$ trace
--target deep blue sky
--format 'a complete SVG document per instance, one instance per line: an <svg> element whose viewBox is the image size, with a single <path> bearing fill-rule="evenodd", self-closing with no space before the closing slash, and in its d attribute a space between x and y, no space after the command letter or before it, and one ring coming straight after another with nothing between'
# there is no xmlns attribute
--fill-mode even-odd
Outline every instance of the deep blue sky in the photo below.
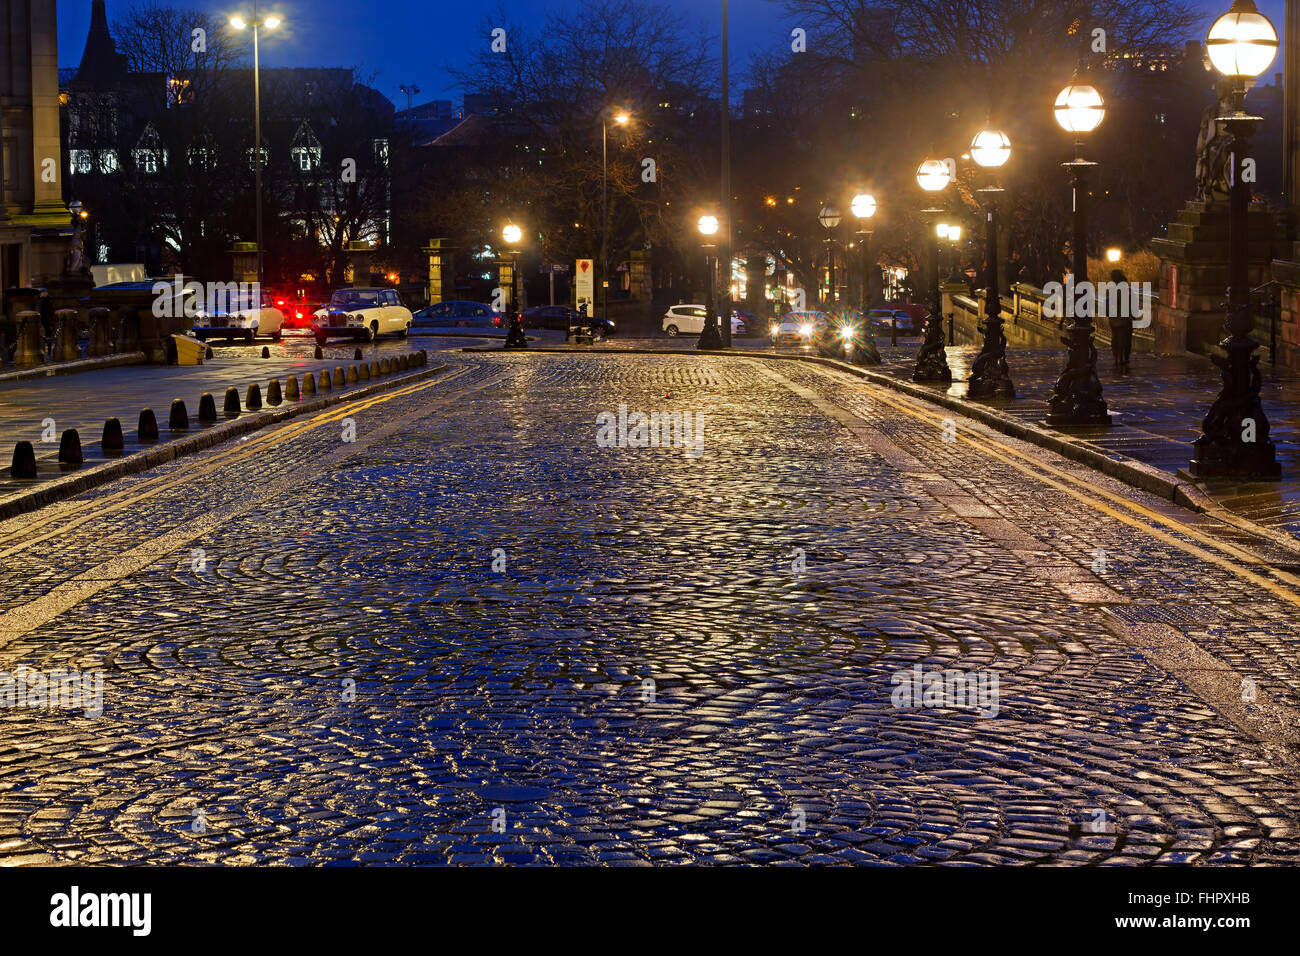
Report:
<svg viewBox="0 0 1300 956"><path fill-rule="evenodd" d="M435 99L459 99L460 91L452 90L441 68L446 61L463 62L471 46L488 42L478 31L483 13L496 9L495 0L441 0L385 0L374 4L359 0L281 0L275 9L286 18L287 29L262 47L266 66L330 66L359 67L363 73L377 76L373 84L401 108L406 104L398 85L413 82L421 88L420 102ZM739 88L750 55L789 35L790 27L781 4L773 0L731 0L731 43L735 85ZM57 0L60 40L60 66L71 67L79 62L88 26L92 0ZM663 0L716 37L719 32L721 3L717 0ZM526 22L539 22L544 9L565 5L573 0L504 0L510 18ZM159 0L165 4L225 14L251 10L251 0ZM1259 6L1281 33L1283 0L1258 0ZM1208 14L1226 12L1231 0L1201 0ZM109 21L132 4L130 0L108 0ZM1280 55L1269 72L1282 70Z"/></svg>

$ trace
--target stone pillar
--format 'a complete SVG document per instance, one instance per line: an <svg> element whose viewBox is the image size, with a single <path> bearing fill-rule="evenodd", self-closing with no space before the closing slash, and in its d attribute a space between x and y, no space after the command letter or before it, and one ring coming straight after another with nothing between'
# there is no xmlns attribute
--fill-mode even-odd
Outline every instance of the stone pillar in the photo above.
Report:
<svg viewBox="0 0 1300 956"><path fill-rule="evenodd" d="M371 283L371 266L373 255L372 244L367 240L353 240L348 243L347 253L352 272L352 286L357 287L368 287Z"/></svg>
<svg viewBox="0 0 1300 956"><path fill-rule="evenodd" d="M110 310L103 307L96 307L89 310L90 338L88 353L88 357L100 357L112 354L113 350L113 330Z"/></svg>
<svg viewBox="0 0 1300 956"><path fill-rule="evenodd" d="M233 281L250 285L258 283L258 251L256 242L235 242L229 253L232 257L232 275Z"/></svg>
<svg viewBox="0 0 1300 956"><path fill-rule="evenodd" d="M1209 352L1223 338L1228 280L1228 201L1207 201L1189 201L1168 226L1167 237L1152 239L1152 248L1161 261L1158 302L1153 320L1154 348L1159 354L1186 351ZM1255 288L1269 279L1274 237L1275 222L1261 203L1252 203L1249 214L1248 287ZM1256 339L1268 342L1267 320L1256 314Z"/></svg>
<svg viewBox="0 0 1300 956"><path fill-rule="evenodd" d="M61 309L55 312L56 324L56 341L53 359L56 363L78 361L81 357L81 353L78 338L79 328L79 315L76 309Z"/></svg>
<svg viewBox="0 0 1300 956"><path fill-rule="evenodd" d="M17 346L14 357L14 364L19 367L28 367L43 364L45 359L42 337L42 329L39 313L34 311L21 311L16 315L17 335Z"/></svg>
<svg viewBox="0 0 1300 956"><path fill-rule="evenodd" d="M434 238L422 249L428 259L428 282L426 290L429 304L434 304L454 297L454 278L455 274L454 257L454 249L446 239Z"/></svg>
<svg viewBox="0 0 1300 956"><path fill-rule="evenodd" d="M33 0L30 5L31 44L32 156L35 174L31 225L70 229L70 212L62 197L63 164L60 135L56 9L55 3Z"/></svg>

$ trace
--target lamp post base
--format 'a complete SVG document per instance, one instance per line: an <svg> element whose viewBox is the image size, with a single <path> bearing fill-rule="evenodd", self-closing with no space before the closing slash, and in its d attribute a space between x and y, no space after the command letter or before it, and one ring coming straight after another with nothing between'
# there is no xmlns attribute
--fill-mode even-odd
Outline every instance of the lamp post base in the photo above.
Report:
<svg viewBox="0 0 1300 956"><path fill-rule="evenodd" d="M704 326L697 344L697 350L723 350L724 346L718 326L712 323L708 323Z"/></svg>
<svg viewBox="0 0 1300 956"><path fill-rule="evenodd" d="M1275 444L1268 438L1269 426L1259 398L1261 379L1258 368L1259 356L1252 354L1259 346L1246 334L1237 334L1220 342L1228 357L1211 356L1223 374L1223 388L1203 421L1202 434L1193 444L1194 454L1187 471L1196 478L1231 478L1245 480L1278 480L1281 476L1281 465L1276 459Z"/></svg>
<svg viewBox="0 0 1300 956"><path fill-rule="evenodd" d="M509 349L523 349L527 348L527 340L519 318L516 316L512 321L504 344L504 348Z"/></svg>
<svg viewBox="0 0 1300 956"><path fill-rule="evenodd" d="M999 316L986 318L984 326L984 341L981 351L974 361L968 383L967 396L973 398L1003 398L1014 399L1016 395L1015 387L1011 380L1005 356L1007 343L1002 331L1003 321Z"/></svg>
<svg viewBox="0 0 1300 956"><path fill-rule="evenodd" d="M1097 352L1094 339L1094 328L1090 323L1084 324L1076 321L1061 340L1067 346L1067 361L1049 400L1049 411L1045 422L1050 426L1110 426L1111 420L1096 371Z"/></svg>
<svg viewBox="0 0 1300 956"><path fill-rule="evenodd" d="M946 359L942 318L937 315L927 316L925 340L918 354L917 364L912 377L915 382L925 383L936 382L949 384L952 380L952 374Z"/></svg>

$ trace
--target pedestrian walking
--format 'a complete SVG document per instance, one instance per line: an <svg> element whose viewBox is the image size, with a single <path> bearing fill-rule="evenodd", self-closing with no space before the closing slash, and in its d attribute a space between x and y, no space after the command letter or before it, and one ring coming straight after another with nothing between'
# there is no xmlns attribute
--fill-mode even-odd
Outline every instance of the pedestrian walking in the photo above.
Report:
<svg viewBox="0 0 1300 956"><path fill-rule="evenodd" d="M1116 372L1129 373L1133 333L1132 319L1126 315L1122 316L1112 315L1108 317L1111 333L1111 343L1114 368ZM1121 269L1113 269L1110 274L1110 282L1116 285L1126 284L1128 280Z"/></svg>

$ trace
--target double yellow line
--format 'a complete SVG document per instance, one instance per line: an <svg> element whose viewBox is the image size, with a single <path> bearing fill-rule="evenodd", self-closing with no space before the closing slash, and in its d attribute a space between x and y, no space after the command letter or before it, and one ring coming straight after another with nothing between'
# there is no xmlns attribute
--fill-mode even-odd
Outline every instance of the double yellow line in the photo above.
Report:
<svg viewBox="0 0 1300 956"><path fill-rule="evenodd" d="M1009 443L987 435L976 436L958 431L959 440L1028 477L1068 495L1082 504L1200 560L1210 563L1258 586L1300 608L1300 577L1274 567L1258 555L1229 542L1219 540L1203 529L1153 510L1134 500L1105 488L1091 485L1082 479L1049 463L1045 453L1027 454ZM924 406L919 398L905 403L888 394L883 386L877 386L872 397L910 417L942 427L945 420L954 416L937 414Z"/></svg>
<svg viewBox="0 0 1300 956"><path fill-rule="evenodd" d="M0 546L10 544L0 551L0 559L6 558L38 543L64 535L92 520L97 520L181 485L195 481L224 467L294 439L313 430L387 402L414 394L460 377L469 371L464 369L447 376L439 376L396 389L348 402L323 412L304 421L261 432L233 447L225 449L183 468L178 473L146 479L136 486L101 497L83 499L63 507L56 506L33 518L12 518L13 529L0 538ZM54 524L58 526L42 533L31 533L35 529Z"/></svg>

